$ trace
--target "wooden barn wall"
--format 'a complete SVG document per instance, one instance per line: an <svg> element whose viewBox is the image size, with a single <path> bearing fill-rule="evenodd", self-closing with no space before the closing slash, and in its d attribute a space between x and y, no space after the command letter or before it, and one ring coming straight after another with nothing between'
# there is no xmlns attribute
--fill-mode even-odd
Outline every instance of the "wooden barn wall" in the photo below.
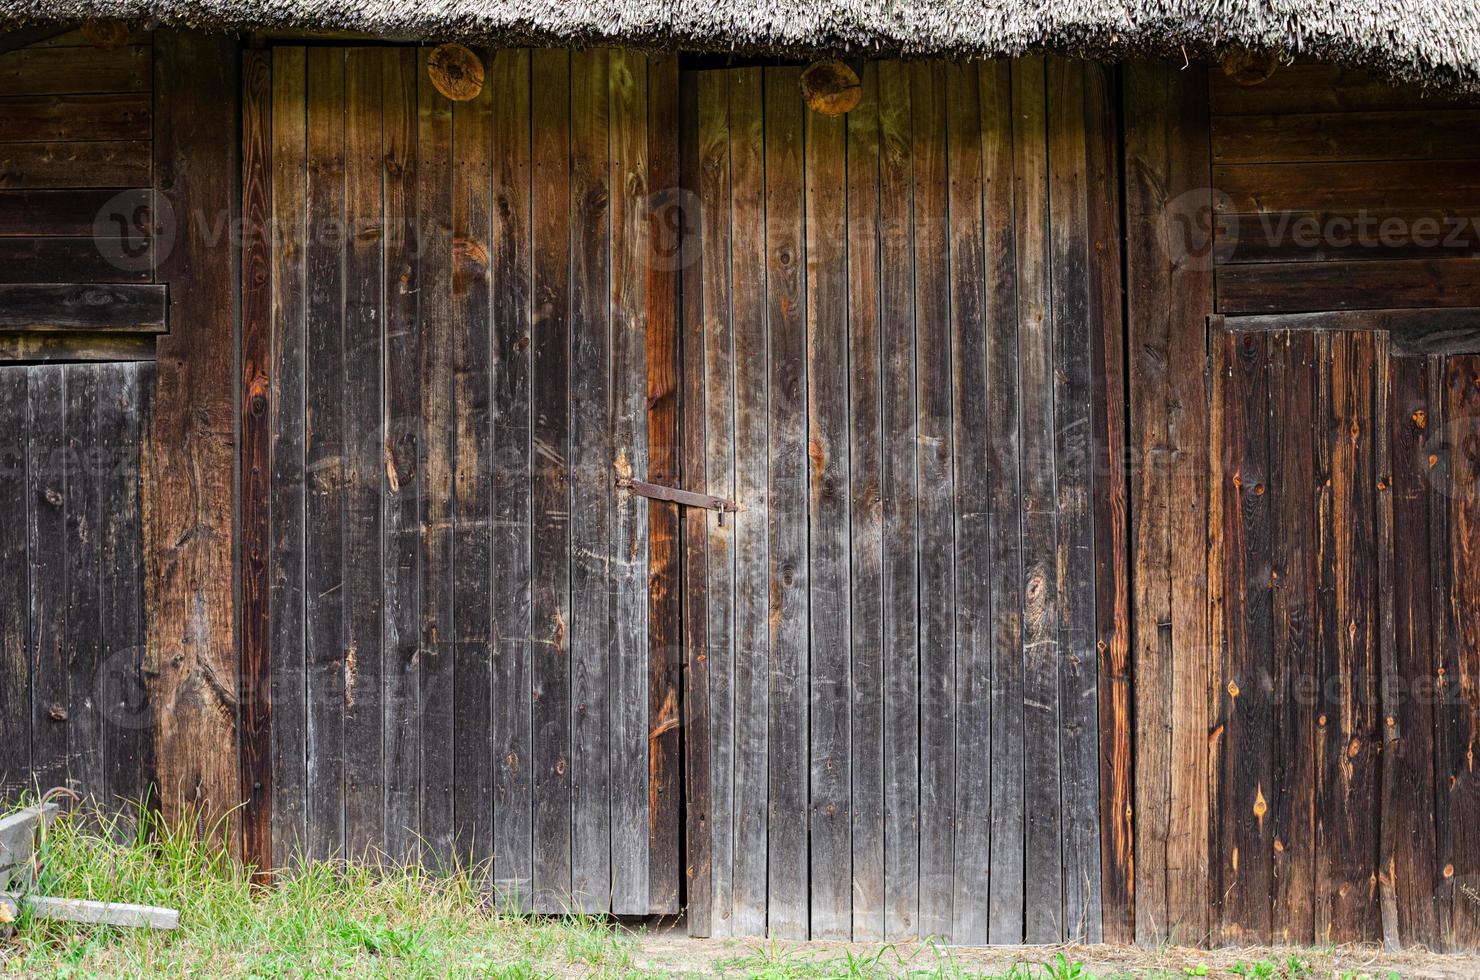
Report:
<svg viewBox="0 0 1480 980"><path fill-rule="evenodd" d="M684 273L685 478L689 486L739 502L738 515L692 514L685 533L688 746L704 754L709 782L690 786L692 930L702 934L872 940L929 934L960 943L1052 942L1117 934L1129 920L1128 784L1101 787L1101 749L1129 761L1123 523L1119 514L1120 318L1111 83L1096 64L1032 59L974 65L868 63L860 106L841 119L808 112L798 97L797 68L700 71L686 85L685 189L697 197L696 250ZM1100 828L1101 793L1111 820Z"/></svg>
<svg viewBox="0 0 1480 980"><path fill-rule="evenodd" d="M142 549L142 448L149 429L153 388L153 364L0 365L0 640L0 790L6 799L66 785L105 806L144 801L153 777L153 719L143 684L145 624Z"/></svg>
<svg viewBox="0 0 1480 980"><path fill-rule="evenodd" d="M650 218L676 177L676 61L627 51L486 50L487 82L476 100L451 103L427 81L427 48L280 47L247 55L243 468L244 770L249 792L247 854L263 864L381 850L397 858L486 861L500 895L541 912L675 913L679 909L681 842L675 507L629 493L622 480L670 479L676 444L676 266L662 258L664 228Z"/></svg>

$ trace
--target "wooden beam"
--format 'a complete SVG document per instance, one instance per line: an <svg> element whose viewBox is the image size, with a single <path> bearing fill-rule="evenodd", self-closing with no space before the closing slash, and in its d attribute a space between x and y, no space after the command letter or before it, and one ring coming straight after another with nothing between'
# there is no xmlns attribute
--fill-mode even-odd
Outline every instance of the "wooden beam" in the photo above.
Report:
<svg viewBox="0 0 1480 980"><path fill-rule="evenodd" d="M160 251L156 279L171 285L169 315L173 330L159 340L156 407L148 463L150 482L146 491L147 675L155 710L160 805L168 818L197 818L205 828L224 832L234 854L240 841L222 821L241 803L237 755L237 656L235 634L233 488L236 372L233 363L238 257L228 234L211 234L235 217L239 178L237 167L238 51L234 38L165 30L156 35L154 138L156 191L174 210L179 229L172 249Z"/></svg>
<svg viewBox="0 0 1480 980"><path fill-rule="evenodd" d="M1209 322L1212 329L1245 332L1279 332L1295 330L1333 331L1390 331L1394 352L1405 355L1448 354L1480 352L1480 308L1354 310L1348 311L1232 316L1214 315Z"/></svg>
<svg viewBox="0 0 1480 980"><path fill-rule="evenodd" d="M0 54L21 49L69 32L73 28L66 24L49 24L11 31L0 34Z"/></svg>
<svg viewBox="0 0 1480 980"><path fill-rule="evenodd" d="M53 332L64 331L161 333L165 330L167 288L162 285L134 284L107 285L93 284L0 284L0 331Z"/></svg>
<svg viewBox="0 0 1480 980"><path fill-rule="evenodd" d="M111 361L154 361L156 335L134 333L0 332L0 363L57 363Z"/></svg>

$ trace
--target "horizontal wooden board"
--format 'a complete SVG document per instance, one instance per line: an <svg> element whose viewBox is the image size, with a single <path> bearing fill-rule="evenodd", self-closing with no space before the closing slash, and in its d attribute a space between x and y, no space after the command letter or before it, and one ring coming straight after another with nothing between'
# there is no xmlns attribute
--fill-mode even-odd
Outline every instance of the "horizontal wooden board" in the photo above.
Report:
<svg viewBox="0 0 1480 980"><path fill-rule="evenodd" d="M118 217L130 224L129 233L149 230L137 228L134 212L150 196L147 190L137 189L123 193L113 190L83 189L63 190L30 190L0 191L0 237L77 237L92 236L101 214L103 226L116 228Z"/></svg>
<svg viewBox="0 0 1480 980"><path fill-rule="evenodd" d="M1313 64L1298 64L1278 69L1271 78L1256 86L1242 86L1218 71L1210 72L1211 111L1216 114L1312 113L1350 111L1376 111L1407 108L1438 108L1480 104L1478 100L1428 95L1413 86L1396 86L1359 69Z"/></svg>
<svg viewBox="0 0 1480 980"><path fill-rule="evenodd" d="M89 47L92 43L78 30L71 30L56 34L28 46L32 48L76 47ZM126 35L125 44L130 45L139 45L152 44L152 32L146 29L133 29Z"/></svg>
<svg viewBox="0 0 1480 980"><path fill-rule="evenodd" d="M1211 126L1213 159L1218 164L1273 162L1374 161L1418 159L1466 159L1476 155L1475 131L1480 130L1480 109L1430 110L1405 109L1380 112L1282 113L1214 118Z"/></svg>
<svg viewBox="0 0 1480 980"><path fill-rule="evenodd" d="M101 250L98 241L90 237L56 237L10 238L0 237L0 283L115 283L148 282L151 276L151 242L141 242L134 261L123 263L113 261L107 248L117 248L120 243L111 242Z"/></svg>
<svg viewBox="0 0 1480 980"><path fill-rule="evenodd" d="M148 93L126 93L120 94L0 97L0 142L92 140L135 140L150 137L152 121L152 99Z"/></svg>
<svg viewBox="0 0 1480 980"><path fill-rule="evenodd" d="M1352 262L1346 261L1279 263L1223 266L1217 272L1217 310L1228 314L1367 309L1480 306L1480 262L1464 258L1378 262Z"/></svg>
<svg viewBox="0 0 1480 980"><path fill-rule="evenodd" d="M1475 209L1480 206L1480 161L1415 161L1351 163L1263 164L1214 167L1215 207L1221 213L1230 213L1366 209L1377 214L1388 210Z"/></svg>
<svg viewBox="0 0 1480 980"><path fill-rule="evenodd" d="M38 284L0 285L0 331L106 331L155 333L163 332L166 321L167 290L164 285Z"/></svg>
<svg viewBox="0 0 1480 980"><path fill-rule="evenodd" d="M1355 260L1389 260L1411 258L1468 257L1480 253L1480 208L1473 214L1455 209L1444 211L1371 211L1281 212L1220 215L1215 223L1216 245L1214 255L1219 264L1259 262Z"/></svg>
<svg viewBox="0 0 1480 980"><path fill-rule="evenodd" d="M152 142L147 139L128 140L85 140L81 141L0 143L0 189L131 187L146 185L151 181Z"/></svg>
<svg viewBox="0 0 1480 980"><path fill-rule="evenodd" d="M0 90L11 96L99 93L148 92L152 86L152 48L148 45L131 45L108 50L91 47L29 47L0 55Z"/></svg>
<svg viewBox="0 0 1480 980"><path fill-rule="evenodd" d="M1373 309L1266 315L1216 316L1211 322L1215 329L1245 332L1325 331L1384 331L1390 333L1393 347L1400 354L1438 354L1480 350L1480 308L1461 307L1433 309Z"/></svg>
<svg viewBox="0 0 1480 980"><path fill-rule="evenodd" d="M122 333L21 333L0 331L0 362L47 363L108 361L115 362L151 361L155 359L155 335Z"/></svg>

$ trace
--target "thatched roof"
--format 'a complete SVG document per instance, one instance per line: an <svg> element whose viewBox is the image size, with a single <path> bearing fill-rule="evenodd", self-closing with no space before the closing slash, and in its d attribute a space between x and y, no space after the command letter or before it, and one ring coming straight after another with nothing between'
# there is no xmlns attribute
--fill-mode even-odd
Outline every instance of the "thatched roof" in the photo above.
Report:
<svg viewBox="0 0 1480 980"><path fill-rule="evenodd" d="M134 22L235 30L337 30L401 39L460 40L501 44L617 44L715 52L804 56L822 52L895 53L907 55L999 56L1046 48L1084 55L1117 57L1143 53L1196 55L1241 46L1369 67L1395 77L1443 86L1480 87L1480 4L1475 0L788 0L413 0L0 0L0 28L93 17L121 18Z"/></svg>

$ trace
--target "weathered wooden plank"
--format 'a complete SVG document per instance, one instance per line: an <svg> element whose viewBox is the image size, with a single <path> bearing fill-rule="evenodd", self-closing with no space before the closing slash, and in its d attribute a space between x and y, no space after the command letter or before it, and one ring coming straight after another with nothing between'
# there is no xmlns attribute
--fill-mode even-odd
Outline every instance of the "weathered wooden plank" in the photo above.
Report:
<svg viewBox="0 0 1480 980"><path fill-rule="evenodd" d="M306 52L303 48L279 47L272 53L271 190L272 227L278 237L271 255L271 310L268 372L270 399L268 408L270 512L269 573L269 649L278 653L270 658L272 723L271 820L272 866L287 866L307 845L306 803L307 662L305 656L305 430L304 405L308 221L306 192L307 160Z"/></svg>
<svg viewBox="0 0 1480 980"><path fill-rule="evenodd" d="M645 498L620 490L613 492L610 649L615 661L609 684L611 691L611 900L614 913L647 914L651 904L649 846L651 814L649 736L661 724L662 703L653 704L649 600L649 505ZM648 62L639 53L618 49L609 54L609 93L610 290L612 403L611 432L613 475L652 478L648 432L647 272L653 256L648 216L649 197Z"/></svg>
<svg viewBox="0 0 1480 980"><path fill-rule="evenodd" d="M1225 688L1217 717L1222 729L1218 797L1219 880L1215 887L1221 913L1218 935L1222 942L1264 944L1270 942L1273 833L1269 800L1277 793L1274 777L1274 679L1271 640L1272 615L1270 394L1275 385L1285 381L1279 362L1272 363L1270 336L1228 334L1222 337L1230 370L1224 387L1223 547L1225 633L1220 639Z"/></svg>
<svg viewBox="0 0 1480 980"><path fill-rule="evenodd" d="M51 363L90 361L153 361L155 357L155 334L76 332L37 333L28 331L17 332L0 332L0 362Z"/></svg>
<svg viewBox="0 0 1480 980"><path fill-rule="evenodd" d="M262 870L272 866L272 672L270 566L272 500L270 411L273 398L272 345L273 262L270 245L272 208L272 55L256 50L243 55L242 160L241 318L239 363L241 392L240 493L240 699L243 859Z"/></svg>
<svg viewBox="0 0 1480 980"><path fill-rule="evenodd" d="M1417 87L1396 85L1360 69L1310 62L1283 67L1258 86L1245 86L1218 72L1210 74L1207 90L1210 94L1212 111L1220 115L1243 114L1358 112L1427 108L1436 109L1462 106L1474 100L1427 93Z"/></svg>
<svg viewBox="0 0 1480 980"><path fill-rule="evenodd" d="M29 609L31 664L30 727L30 769L28 783L43 790L64 784L68 775L67 758L68 679L65 622L66 611L65 412L64 365L29 368L26 428L26 462L29 569Z"/></svg>
<svg viewBox="0 0 1480 980"><path fill-rule="evenodd" d="M1221 267L1218 278L1218 310L1227 314L1397 308L1468 307L1480 305L1480 272L1472 258L1439 258L1384 261L1352 261L1265 263Z"/></svg>
<svg viewBox="0 0 1480 980"><path fill-rule="evenodd" d="M106 467L100 474L101 568L99 620L102 647L99 696L103 727L104 777L109 801L143 802L151 795L154 778L151 707L145 695L142 654L145 634L142 550L142 455L151 412L154 368L148 364L107 364L99 366L98 437Z"/></svg>
<svg viewBox="0 0 1480 980"><path fill-rule="evenodd" d="M346 253L349 243L337 237L311 234L306 244L304 433L305 472L304 537L305 563L306 751L306 853L312 859L329 859L345 848L345 754L344 710L348 694L346 568L346 456L349 450L346 427ZM346 48L309 48L307 55L307 171L306 206L309 230L344 226L346 187Z"/></svg>
<svg viewBox="0 0 1480 980"><path fill-rule="evenodd" d="M76 141L0 143L0 188L14 189L47 188L137 187L147 185L151 178L151 142L147 139L83 140Z"/></svg>
<svg viewBox="0 0 1480 980"><path fill-rule="evenodd" d="M1461 135L1480 124L1480 109L1424 111L1414 107L1394 111L1301 113L1286 111L1267 114L1216 117L1212 121L1212 151L1214 164L1389 161L1405 159L1440 160L1471 159L1475 146Z"/></svg>
<svg viewBox="0 0 1480 980"><path fill-rule="evenodd" d="M1454 209L1302 211L1220 215L1213 225L1216 241L1213 255L1218 264L1347 261L1379 262L1412 259L1447 259L1470 257L1480 251L1480 228L1468 217L1468 207L1463 215Z"/></svg>
<svg viewBox="0 0 1480 980"><path fill-rule="evenodd" d="M690 365L690 337L699 359L695 398L686 402L690 421L697 415L703 422L684 429L702 434L702 444L694 447L704 460L702 469L687 475L707 492L734 499L737 493L734 367L734 323L729 314L733 289L730 245L731 154L732 142L729 73L707 72L697 75L697 186L700 245L698 275L702 287L697 296L698 335L685 333L685 364ZM691 560L690 568L703 561L703 579L690 580L696 590L702 581L703 635L695 622L692 640L707 668L709 701L706 710L709 731L707 785L712 896L710 925L712 936L732 935L736 930L735 890L737 813L734 774L738 754L735 723L737 624L736 574L741 516L722 525L707 512L690 509L685 531L702 553ZM684 276L684 296L687 310L693 276ZM692 880L698 888L698 865Z"/></svg>
<svg viewBox="0 0 1480 980"><path fill-rule="evenodd" d="M908 65L892 61L879 64L879 107L880 291L882 420L881 489L884 502L883 587L885 890L885 938L911 937L918 933L920 850L919 834L919 694L917 509L917 406L915 372L915 294L911 240L911 94Z"/></svg>
<svg viewBox="0 0 1480 980"><path fill-rule="evenodd" d="M846 161L848 475L849 530L850 726L851 938L856 941L880 941L885 934L884 898L885 894L883 582L882 411L881 363L879 195L880 115L878 63L867 62L861 77L860 105L847 115Z"/></svg>
<svg viewBox="0 0 1480 980"><path fill-rule="evenodd" d="M101 703L94 688L102 650L99 631L100 545L101 516L99 493L103 467L98 465L99 449L97 425L98 365L78 364L63 368L64 405L64 440L57 464L62 468L65 550L61 644L65 659L67 699L64 704L68 780L83 797L107 804Z"/></svg>
<svg viewBox="0 0 1480 980"><path fill-rule="evenodd" d="M117 285L39 284L0 285L0 331L116 331L162 333L167 322L167 291L164 285L121 284Z"/></svg>
<svg viewBox="0 0 1480 980"><path fill-rule="evenodd" d="M420 840L437 861L452 860L454 759L447 750L453 737L455 631L453 617L454 564L453 509L454 424L452 412L454 314L452 302L455 262L452 233L453 125L451 104L425 82L427 48L418 54L417 210L419 267L416 273L419 302L417 325L421 353L420 382L421 447L419 463L421 495L420 649L418 662L421 786Z"/></svg>
<svg viewBox="0 0 1480 980"><path fill-rule="evenodd" d="M1269 463L1272 590L1271 600L1274 750L1274 784L1265 790L1272 847L1271 941L1282 945L1303 945L1314 941L1315 761L1314 757L1316 658L1316 603L1317 571L1315 441L1318 435L1315 367L1316 343L1311 332L1293 332L1272 335L1269 389Z"/></svg>
<svg viewBox="0 0 1480 980"><path fill-rule="evenodd" d="M116 242L100 243L92 238L0 238L0 283L62 284L69 283L146 283L151 279L153 242L147 241L138 243L137 262L119 263L113 259ZM37 312L44 318L45 310Z"/></svg>
<svg viewBox="0 0 1480 980"><path fill-rule="evenodd" d="M386 239L382 126L383 68L388 53L382 49L351 49L345 57L345 222L350 232L344 247L344 493L344 581L345 623L343 732L345 744L344 813L345 855L361 860L385 843L384 693L384 530L382 499L386 449L383 391Z"/></svg>
<svg viewBox="0 0 1480 980"><path fill-rule="evenodd" d="M1454 161L1413 160L1409 161L1341 162L1297 164L1267 163L1232 166L1219 165L1212 168L1213 184L1220 192L1215 208L1220 213L1312 211L1364 208L1373 211L1455 208L1471 208L1480 198L1480 180L1474 160Z"/></svg>
<svg viewBox="0 0 1480 980"><path fill-rule="evenodd" d="M145 536L149 649L161 809L177 817L187 805L198 807L205 827L228 827L223 818L240 803L234 687L221 679L234 677L239 663L235 638L234 359L221 354L234 346L237 250L219 222L180 222L169 255L157 255L156 280L170 286L169 333L158 341L157 395L151 438ZM154 119L156 190L178 215L218 215L237 194L239 49L232 37L161 30L155 34L155 91L162 94ZM190 99L167 98L162 93L192 92ZM234 852L238 843L232 829L229 842Z"/></svg>
<svg viewBox="0 0 1480 980"><path fill-rule="evenodd" d="M531 519L530 304L531 293L530 122L530 52L500 50L491 57L487 84L492 88L493 138L492 177L494 204L490 263L493 297L493 546L495 558L493 590L494 656L492 741L494 761L494 878L499 894L516 908L529 908L531 896L531 719L528 693L531 689L530 550Z"/></svg>
<svg viewBox="0 0 1480 980"><path fill-rule="evenodd" d="M734 557L733 744L733 831L732 930L739 935L765 935L767 924L769 725L770 714L768 672L771 603L767 543L770 499L766 421L768 404L765 160L762 70L744 69L730 74L729 82L730 288L728 308L733 399L733 498L747 509L735 516L732 545Z"/></svg>
<svg viewBox="0 0 1480 980"><path fill-rule="evenodd" d="M1063 926L1065 937L1094 942L1102 936L1101 883L1099 834L1098 693L1092 468L1092 360L1099 310L1093 308L1092 279L1098 254L1092 250L1089 224L1087 76L1099 69L1084 62L1053 59L1048 64L1048 144L1054 376L1054 471L1058 533L1055 576L1058 582L1061 716L1059 740L1063 845Z"/></svg>
<svg viewBox="0 0 1480 980"><path fill-rule="evenodd" d="M850 939L852 934L852 894L850 694L849 440L848 391L849 377L848 336L847 120L809 111L804 120L806 347L805 351L807 450L807 549L810 658L809 672L809 887L810 939Z"/></svg>
<svg viewBox="0 0 1480 980"><path fill-rule="evenodd" d="M1426 480L1434 491L1427 500L1430 637L1434 684L1434 756L1433 781L1435 837L1435 863L1440 871L1432 886L1437 909L1442 946L1453 945L1453 902L1465 900L1452 875L1454 834L1450 775L1456 771L1457 747L1463 744L1458 729L1461 705L1455 695L1457 688L1446 681L1455 671L1453 610L1450 604L1451 561L1450 454L1447 447L1450 425L1447 415L1449 402L1447 358L1437 355L1426 356L1428 413L1427 424L1433 435L1421 462Z"/></svg>
<svg viewBox="0 0 1480 980"><path fill-rule="evenodd" d="M532 443L535 448L532 477L531 636L534 652L532 678L533 906L541 911L561 910L571 892L571 701L568 627L570 614L569 549L571 447L570 442L570 238L573 219L570 174L565 167L534 168L531 210L534 237L532 283L535 318L531 326ZM564 51L536 51L532 54L531 119L540 121L533 131L531 160L567 159L571 151L570 116L570 56Z"/></svg>
<svg viewBox="0 0 1480 980"><path fill-rule="evenodd" d="M31 47L0 54L0 87L9 97L98 93L114 93L149 92L152 85L152 45L145 43L106 49L91 47Z"/></svg>
<svg viewBox="0 0 1480 980"><path fill-rule="evenodd" d="M178 927L179 911L174 909L126 903L103 902L47 896L5 896L21 901L32 915L40 919L123 927L132 927L171 930Z"/></svg>
<svg viewBox="0 0 1480 980"><path fill-rule="evenodd" d="M571 111L570 452L570 598L572 857L572 898L575 909L594 912L610 910L612 875L611 742L615 701L611 688L617 667L610 646L613 634L612 585L612 533L615 508L610 297L609 54L603 50L571 54Z"/></svg>
<svg viewBox="0 0 1480 980"><path fill-rule="evenodd" d="M30 492L28 484L29 416L29 367L0 367L0 509L13 517L0 524L0 790L9 796L29 786L31 767L31 654L28 541L30 524Z"/></svg>
<svg viewBox="0 0 1480 980"><path fill-rule="evenodd" d="M485 85L476 98L452 104L452 384L451 399L453 555L452 618L454 633L452 648L453 846L457 860L479 865L493 857L492 654L494 641L491 596L493 589L491 451L492 293L492 87Z"/></svg>
<svg viewBox="0 0 1480 980"><path fill-rule="evenodd" d="M380 487L385 525L384 585L384 692L385 852L394 859L411 858L419 849L421 756L419 684L421 637L419 577L421 566L421 499L424 477L421 468L421 333L418 322L419 265L418 182L418 69L416 51L401 48L381 65L385 289L384 334L385 475Z"/></svg>
<svg viewBox="0 0 1480 980"><path fill-rule="evenodd" d="M715 717L711 709L713 665L709 645L709 590L708 511L688 507L682 511L679 528L682 613L679 634L683 661L684 875L686 882L686 915L689 935L705 938L714 934L716 836L729 831L714 820L714 784L723 777L713 771ZM707 114L701 123L701 98L707 111L713 111L713 92L724 87L701 79L717 77L684 72L678 76L678 162L679 196L654 213L655 221L661 215L663 232L654 234L663 242L675 230L682 236L677 258L680 292L678 330L678 459L684 487L705 488L708 483L706 418L708 411L705 297L713 287L703 276L707 261L701 168L711 159L700 152L713 150ZM655 433L654 414L650 414L650 439Z"/></svg>
<svg viewBox="0 0 1480 980"><path fill-rule="evenodd" d="M679 270L687 252L685 218L679 194L679 75L676 55L650 55L647 62L647 118L648 200L642 214L647 254L645 309L647 473L650 479L676 486L682 474L679 443ZM655 501L646 506L649 524L647 597L648 613L648 801L649 913L672 914L680 909L683 845L681 711L682 694L679 508Z"/></svg>
<svg viewBox="0 0 1480 980"><path fill-rule="evenodd" d="M48 142L137 140L148 139L152 123L157 127L162 123L152 118L150 92L135 93L27 96L0 98L0 142ZM159 93L170 91L162 86L171 68L169 42L158 43L154 70Z"/></svg>
<svg viewBox="0 0 1480 980"><path fill-rule="evenodd" d="M0 237L73 237L94 238L100 235L143 240L151 230L138 224L133 213L123 214L121 204L124 208L149 201L149 191L142 189L124 191L88 189L23 189L0 191L0 220L5 221Z"/></svg>

